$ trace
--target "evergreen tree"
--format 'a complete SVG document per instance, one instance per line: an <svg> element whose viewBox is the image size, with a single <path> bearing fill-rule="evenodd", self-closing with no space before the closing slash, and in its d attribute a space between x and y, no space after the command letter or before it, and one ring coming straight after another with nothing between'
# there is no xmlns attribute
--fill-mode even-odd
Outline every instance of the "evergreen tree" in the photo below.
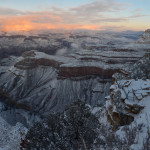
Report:
<svg viewBox="0 0 150 150"><path fill-rule="evenodd" d="M48 115L44 121L39 123L36 123L28 132L26 136L25 141L26 141L24 147L27 149L39 149L46 150L50 149L57 150L76 150L81 149L86 150L92 148L92 147L98 136L99 120L91 113L91 109L89 105L87 105L81 101L78 100L66 108L64 112L61 114L52 114Z"/></svg>

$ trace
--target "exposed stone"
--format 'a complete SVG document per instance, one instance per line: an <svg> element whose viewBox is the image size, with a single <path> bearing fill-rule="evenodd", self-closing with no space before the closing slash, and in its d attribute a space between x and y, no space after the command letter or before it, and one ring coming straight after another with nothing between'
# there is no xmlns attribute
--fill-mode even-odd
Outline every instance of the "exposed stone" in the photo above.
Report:
<svg viewBox="0 0 150 150"><path fill-rule="evenodd" d="M94 66L92 67L88 67L85 66L81 67L60 67L59 72L59 76L68 77L66 78L71 77L76 77L90 75L94 75L102 77L100 78L111 79L113 74L118 71L120 70L116 69L113 70L111 69L107 70L103 70L102 68L95 67Z"/></svg>
<svg viewBox="0 0 150 150"><path fill-rule="evenodd" d="M142 106L135 104L134 105L126 104L125 110L129 112L130 113L139 114L140 112L144 107L145 106Z"/></svg>
<svg viewBox="0 0 150 150"><path fill-rule="evenodd" d="M39 59L30 58L26 58L18 62L14 65L16 68L23 69L30 69L40 66L40 65L45 66L49 66L57 68L61 65L61 63L54 60L47 59L43 58Z"/></svg>
<svg viewBox="0 0 150 150"><path fill-rule="evenodd" d="M114 113L112 109L114 108L110 107L108 111L107 109L107 119L110 124L116 128L120 126L129 125L133 120L134 122L134 117L130 115L122 113L115 112ZM108 112L109 110L109 114Z"/></svg>
<svg viewBox="0 0 150 150"><path fill-rule="evenodd" d="M36 51L27 51L23 53L22 56L25 57L34 57L36 55L35 52Z"/></svg>
<svg viewBox="0 0 150 150"><path fill-rule="evenodd" d="M139 37L138 42L139 43L143 43L150 44L150 29L148 29Z"/></svg>
<svg viewBox="0 0 150 150"><path fill-rule="evenodd" d="M144 107L141 102L145 97L149 95L150 91L150 81L148 80L142 80L142 79L137 81L135 80L121 80L115 81L115 82L110 88L110 96L106 97L106 104L107 118L111 125L115 126L115 128L119 126L127 125L131 123L134 119L134 117L135 115L140 113L144 108Z"/></svg>
<svg viewBox="0 0 150 150"><path fill-rule="evenodd" d="M0 88L0 95L4 97L5 100L3 102L2 100L0 101L8 104L18 109L22 109L28 111L32 110L31 109L30 106L27 105L22 103L19 103L8 95L8 93L7 93L3 90Z"/></svg>

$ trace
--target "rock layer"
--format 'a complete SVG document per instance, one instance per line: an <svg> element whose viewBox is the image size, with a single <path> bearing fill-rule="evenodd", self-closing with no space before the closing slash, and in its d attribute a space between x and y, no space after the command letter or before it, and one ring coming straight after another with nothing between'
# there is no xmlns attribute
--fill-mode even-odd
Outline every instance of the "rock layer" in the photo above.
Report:
<svg viewBox="0 0 150 150"><path fill-rule="evenodd" d="M84 51L72 53L64 56L58 56L48 55L44 53L33 50L32 51L26 52L20 57L13 58L12 60L7 58L2 61L2 66L0 66L0 88L4 90L9 96L19 104L24 104L24 106L28 106L32 109L30 111L35 113L46 114L50 111L63 111L66 105L69 104L78 99L80 99L93 106L98 104L103 105L104 101L104 97L109 94L109 88L111 83L112 77L111 79L112 74L119 70L121 68L127 65L132 64L132 61L137 61L141 56L134 52L130 52L130 57L128 52L114 52L110 55L107 51L102 53L99 51L95 51L94 53L90 51ZM115 60L117 63L110 63L110 60Z"/></svg>

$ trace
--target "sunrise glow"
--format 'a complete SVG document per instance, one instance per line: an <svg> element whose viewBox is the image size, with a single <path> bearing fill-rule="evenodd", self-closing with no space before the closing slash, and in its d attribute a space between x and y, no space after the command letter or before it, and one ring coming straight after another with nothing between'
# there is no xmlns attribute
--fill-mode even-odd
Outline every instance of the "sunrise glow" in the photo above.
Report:
<svg viewBox="0 0 150 150"><path fill-rule="evenodd" d="M18 0L14 0L13 6L11 3L13 3L8 0L5 2L1 2L2 4L0 8L0 31L19 31L42 30L58 29L69 30L79 29L94 30L113 30L117 31L128 30L144 30L149 27L150 21L150 12L146 5L150 4L149 0L144 0L145 4L138 0L135 2L131 2L128 0L125 3L120 0L90 0L82 2L79 1L72 3L66 0L59 2L58 1L55 3L50 0L46 2L41 6L39 1L35 1L30 4L24 1L19 3ZM10 6L9 7L8 2L10 2ZM23 5L27 6L23 8ZM6 8L6 3L8 6ZM32 10L30 7L31 4ZM22 7L22 11L20 8Z"/></svg>

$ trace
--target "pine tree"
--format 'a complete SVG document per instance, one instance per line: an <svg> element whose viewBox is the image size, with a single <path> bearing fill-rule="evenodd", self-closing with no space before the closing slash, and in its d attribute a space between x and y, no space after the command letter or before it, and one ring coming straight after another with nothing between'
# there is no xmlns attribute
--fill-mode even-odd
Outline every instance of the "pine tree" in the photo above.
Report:
<svg viewBox="0 0 150 150"><path fill-rule="evenodd" d="M51 114L47 116L43 122L36 123L29 131L26 136L25 140L26 142L24 147L27 149L40 149L45 150L49 149L60 150L76 150L81 149L86 150L92 148L92 147L98 136L99 120L92 114L91 109L92 108L81 101L78 100L66 108L65 110L62 114L56 113L58 114Z"/></svg>

